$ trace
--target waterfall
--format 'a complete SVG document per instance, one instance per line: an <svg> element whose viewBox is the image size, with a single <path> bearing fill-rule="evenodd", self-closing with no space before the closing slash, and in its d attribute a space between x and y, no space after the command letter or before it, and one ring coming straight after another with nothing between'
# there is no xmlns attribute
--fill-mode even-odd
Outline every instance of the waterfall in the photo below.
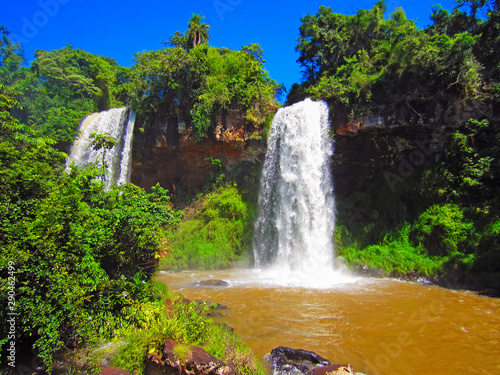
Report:
<svg viewBox="0 0 500 375"><path fill-rule="evenodd" d="M95 132L102 133L107 133L115 139L117 143L114 147L107 151L105 157L105 162L108 169L105 182L105 189L109 190L113 184L119 185L128 183L130 179L131 165L131 152L135 113L124 107L92 114L86 117L81 121L79 129L80 134L72 147L67 162L68 167L72 162L79 167L92 163L96 163L100 167L102 163L102 154L103 150L96 151L92 149L90 135Z"/></svg>
<svg viewBox="0 0 500 375"><path fill-rule="evenodd" d="M305 101L279 109L272 123L268 140L268 147L262 173L258 205L258 217L256 221L253 244L256 267L275 267L295 273L312 275L317 272L333 272L334 250L333 242L334 222L334 201L330 165L333 147L329 131L328 108L325 102L316 102L306 99Z"/></svg>

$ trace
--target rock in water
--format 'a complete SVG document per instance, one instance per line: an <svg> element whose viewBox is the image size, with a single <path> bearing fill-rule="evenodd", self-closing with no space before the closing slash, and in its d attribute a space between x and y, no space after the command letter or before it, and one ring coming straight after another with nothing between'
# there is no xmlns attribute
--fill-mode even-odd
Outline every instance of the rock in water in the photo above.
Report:
<svg viewBox="0 0 500 375"><path fill-rule="evenodd" d="M280 347L273 349L270 354L266 355L265 359L269 364L273 372L273 375L288 375L297 374L295 375L303 374L312 375L314 368L321 366L327 366L331 364L328 360L311 351L280 346Z"/></svg>
<svg viewBox="0 0 500 375"><path fill-rule="evenodd" d="M218 279L210 279L206 280L203 280L197 283L197 286L226 286L230 285L226 281Z"/></svg>
<svg viewBox="0 0 500 375"><path fill-rule="evenodd" d="M365 375L360 373L355 373L350 365L344 365L332 364L326 359L311 351L280 346L274 349L263 358L268 363L274 375Z"/></svg>

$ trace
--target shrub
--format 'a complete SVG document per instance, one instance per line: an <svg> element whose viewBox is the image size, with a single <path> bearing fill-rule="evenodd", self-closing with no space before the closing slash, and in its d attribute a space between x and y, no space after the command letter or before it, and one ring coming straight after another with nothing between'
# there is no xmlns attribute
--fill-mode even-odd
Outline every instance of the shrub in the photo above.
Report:
<svg viewBox="0 0 500 375"><path fill-rule="evenodd" d="M443 256L452 255L469 251L468 247L474 239L474 230L473 223L465 220L463 212L457 205L451 204L446 204L442 205L434 205L427 209L419 218L411 232L410 237L414 245L422 245L430 256Z"/></svg>
<svg viewBox="0 0 500 375"><path fill-rule="evenodd" d="M169 236L169 243L171 252L169 256L161 260L161 267L176 269L195 268L208 269L228 267L241 258L250 242L250 223L248 206L243 200L236 187L229 185L218 189L204 197L200 198L195 204L198 209L181 223L178 229Z"/></svg>
<svg viewBox="0 0 500 375"><path fill-rule="evenodd" d="M170 293L162 283L156 283L153 290L160 298L150 307L154 312L154 318L147 327L140 328L133 326L119 331L124 344L113 359L114 365L128 370L137 374L143 374L143 361L149 353L161 353L162 345L166 339L171 339L182 343L173 349L181 365L187 360L190 354L190 345L200 346L212 355L224 361L234 365L238 374L263 374L262 368L255 360L248 348L232 333L222 326L215 324L207 314L209 307L202 307L194 302L186 303L181 296ZM167 312L165 301L167 297L171 302Z"/></svg>
<svg viewBox="0 0 500 375"><path fill-rule="evenodd" d="M432 276L441 271L446 260L445 258L435 257L429 257L421 247L414 246L409 239L409 234L412 227L406 223L395 235L389 236L379 244L370 245L362 249L358 249L354 247L341 248L339 252L345 259L348 264L355 267L362 267L366 265L371 269L376 269L381 270L388 275L403 275L415 272L422 275Z"/></svg>

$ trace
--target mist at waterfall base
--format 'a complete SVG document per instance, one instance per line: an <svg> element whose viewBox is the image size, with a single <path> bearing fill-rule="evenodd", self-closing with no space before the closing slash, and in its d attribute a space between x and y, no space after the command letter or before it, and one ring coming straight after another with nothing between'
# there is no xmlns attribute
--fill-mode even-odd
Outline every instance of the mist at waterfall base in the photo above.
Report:
<svg viewBox="0 0 500 375"><path fill-rule="evenodd" d="M294 105L280 109L274 117L269 134L267 151L262 173L258 205L258 216L256 221L253 244L257 277L261 282L276 285L282 285L324 288L356 281L357 278L350 276L345 266L336 263L333 240L335 217L335 207L330 165L333 152L333 146L329 132L328 107L325 102L317 102L307 99Z"/></svg>
<svg viewBox="0 0 500 375"><path fill-rule="evenodd" d="M68 166L72 163L81 168L89 164L94 164L100 168L102 167L102 156L103 150L94 150L91 145L93 139L89 136L94 133L107 133L115 139L117 144L106 152L105 157L105 163L107 167L107 171L104 184L104 189L108 190L114 185L122 185L130 182L131 164L131 154L133 134L135 119L135 112L125 107L121 107L89 115L81 121L79 129L79 136L73 145L67 161Z"/></svg>

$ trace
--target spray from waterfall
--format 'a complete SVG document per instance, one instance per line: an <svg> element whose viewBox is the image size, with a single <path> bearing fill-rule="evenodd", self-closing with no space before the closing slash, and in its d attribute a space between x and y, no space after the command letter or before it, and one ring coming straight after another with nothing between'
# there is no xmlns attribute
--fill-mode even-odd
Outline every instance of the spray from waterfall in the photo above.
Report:
<svg viewBox="0 0 500 375"><path fill-rule="evenodd" d="M280 109L272 122L268 140L268 148L262 173L258 209L258 217L256 221L253 246L256 268L274 268L287 277L293 274L305 277L313 277L319 273L334 273L334 247L333 243L334 223L334 199L330 165L333 147L329 131L328 108L325 102L316 102L306 99L305 101Z"/></svg>
<svg viewBox="0 0 500 375"><path fill-rule="evenodd" d="M79 130L80 134L78 138L73 145L68 159L67 164L75 163L78 167L82 167L87 164L94 163L101 168L102 162L102 154L103 150L93 150L91 144L93 139L89 136L94 133L107 133L113 137L117 143L114 147L107 151L105 157L105 163L108 169L105 182L105 189L109 190L112 185L121 185L130 182L131 162L131 152L135 115L133 111L124 107L111 109L107 111L92 114L84 118L80 124Z"/></svg>

